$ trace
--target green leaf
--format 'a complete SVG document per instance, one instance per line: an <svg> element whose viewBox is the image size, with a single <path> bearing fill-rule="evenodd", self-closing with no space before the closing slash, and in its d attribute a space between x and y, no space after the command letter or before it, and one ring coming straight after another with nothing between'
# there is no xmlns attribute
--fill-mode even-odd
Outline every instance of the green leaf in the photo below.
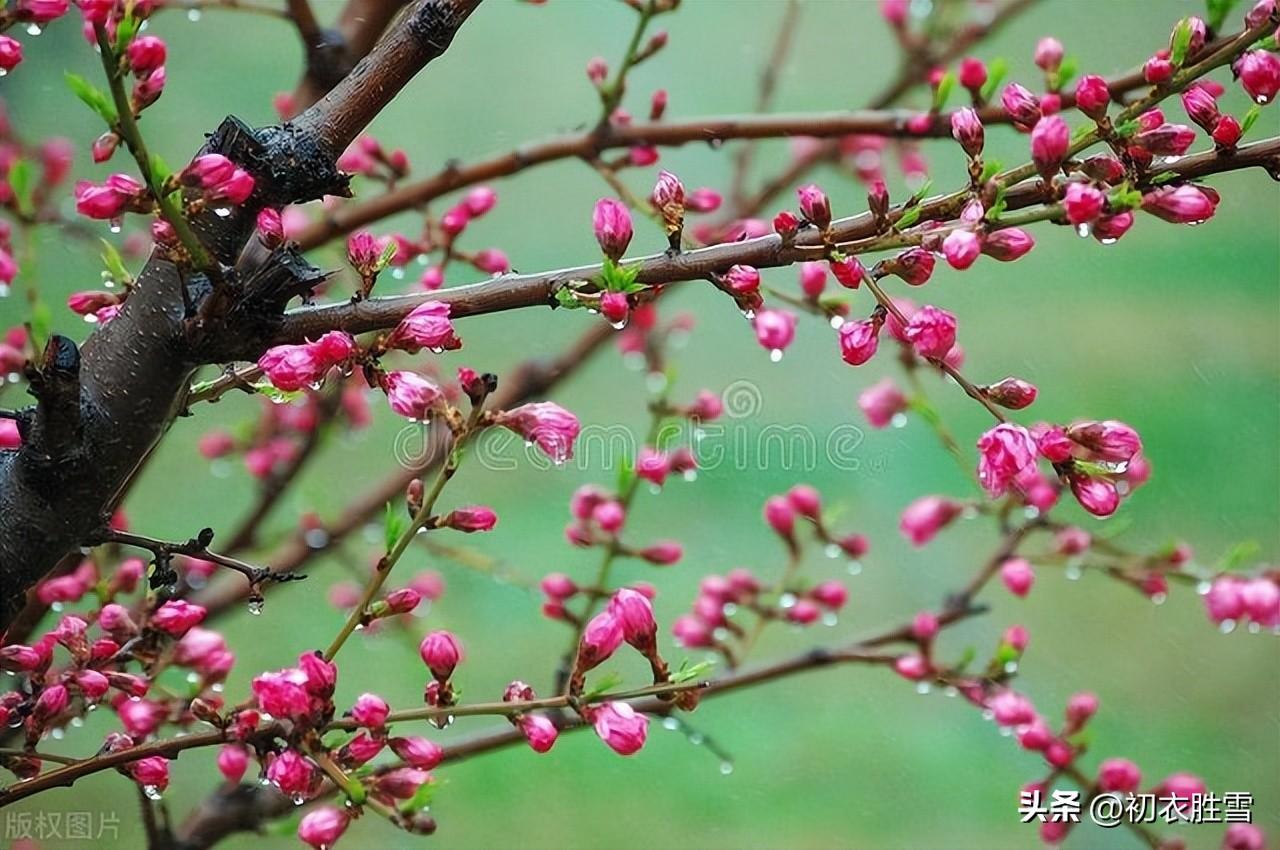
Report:
<svg viewBox="0 0 1280 850"><path fill-rule="evenodd" d="M1094 131L1094 127L1090 124L1081 124L1072 132L1071 139L1072 143L1079 143L1087 136Z"/></svg>
<svg viewBox="0 0 1280 850"><path fill-rule="evenodd" d="M1175 27L1171 40L1170 51L1170 60L1175 67L1181 67L1187 56L1193 32L1193 26L1190 18L1182 18Z"/></svg>
<svg viewBox="0 0 1280 850"><path fill-rule="evenodd" d="M1245 114L1241 122L1241 136L1243 137L1256 122L1260 116L1261 112L1261 104L1254 104Z"/></svg>
<svg viewBox="0 0 1280 850"><path fill-rule="evenodd" d="M1245 540L1237 543L1223 555L1219 563L1219 571L1228 571L1236 569L1248 562L1256 559L1262 550L1260 544L1254 540Z"/></svg>
<svg viewBox="0 0 1280 850"><path fill-rule="evenodd" d="M1141 125L1137 119L1131 119L1116 126L1115 130L1118 136L1122 138L1128 138L1134 135L1140 129Z"/></svg>
<svg viewBox="0 0 1280 850"><path fill-rule="evenodd" d="M602 264L601 282L605 291L632 292L645 287L636 283L639 271L639 266L623 267L616 264L607 257Z"/></svg>
<svg viewBox="0 0 1280 850"><path fill-rule="evenodd" d="M563 286L556 290L554 296L558 307L566 309L580 309L585 305L579 300L575 291L570 286Z"/></svg>
<svg viewBox="0 0 1280 850"><path fill-rule="evenodd" d="M126 5L126 13L117 25L115 40L113 46L115 52L118 56L123 53L138 33L141 23L133 14L132 5Z"/></svg>
<svg viewBox="0 0 1280 850"><path fill-rule="evenodd" d="M998 87L1008 72L1008 62L1002 57L997 57L988 65L988 77L980 91L981 98L985 101L990 101L994 95Z"/></svg>
<svg viewBox="0 0 1280 850"><path fill-rule="evenodd" d="M412 797L400 804L399 809L403 814L411 814L426 808L431 804L435 794L437 782L434 778L421 784Z"/></svg>
<svg viewBox="0 0 1280 850"><path fill-rule="evenodd" d="M388 238L385 243L373 270L375 273L380 272L388 266L397 253L398 248L398 244L395 239Z"/></svg>
<svg viewBox="0 0 1280 850"><path fill-rule="evenodd" d="M1067 55L1062 61L1054 77L1055 89L1060 90L1066 87L1079 71L1079 60L1073 55Z"/></svg>
<svg viewBox="0 0 1280 850"><path fill-rule="evenodd" d="M325 733L321 738L321 742L327 750L335 750L340 748L348 743L355 738L357 733L350 731L338 729L333 729Z"/></svg>
<svg viewBox="0 0 1280 850"><path fill-rule="evenodd" d="M384 523L384 541L386 551L391 551L404 533L408 521L403 512L390 501L386 505Z"/></svg>
<svg viewBox="0 0 1280 850"><path fill-rule="evenodd" d="M701 679L714 668L716 662L709 660L691 664L686 658L675 673L671 674L671 679L675 684L684 683Z"/></svg>
<svg viewBox="0 0 1280 850"><path fill-rule="evenodd" d="M1215 31L1220 30L1232 8L1236 5L1237 0L1206 0L1207 16L1207 22L1208 28Z"/></svg>
<svg viewBox="0 0 1280 850"><path fill-rule="evenodd" d="M619 459L619 467L617 488L620 493L625 491L630 487L635 475L631 459L629 455L623 454Z"/></svg>
<svg viewBox="0 0 1280 850"><path fill-rule="evenodd" d="M30 321L32 340L35 350L39 351L43 349L51 333L53 320L52 312L47 303L42 299L38 299L32 304Z"/></svg>
<svg viewBox="0 0 1280 850"><path fill-rule="evenodd" d="M624 679L617 671L610 671L602 676L596 684L583 695L583 701L589 702L616 688L623 683Z"/></svg>
<svg viewBox="0 0 1280 850"><path fill-rule="evenodd" d="M120 284L129 283L132 279L117 248L106 239L101 239L104 250L101 256L107 271L113 281Z"/></svg>
<svg viewBox="0 0 1280 850"><path fill-rule="evenodd" d="M989 160L984 163L984 168L980 179L980 183L984 184L991 179L1002 170L1002 163L998 160Z"/></svg>
<svg viewBox="0 0 1280 850"><path fill-rule="evenodd" d="M33 211L32 195L34 191L33 168L30 160L21 157L10 168L8 179L10 187L17 202L19 212L24 215L31 215Z"/></svg>
<svg viewBox="0 0 1280 850"><path fill-rule="evenodd" d="M94 111L109 125L114 126L118 118L114 105L106 94L81 76L70 72L64 72L64 78L68 86L77 97Z"/></svg>
<svg viewBox="0 0 1280 850"><path fill-rule="evenodd" d="M1179 177L1180 176L1177 172L1171 171L1164 171L1151 178L1150 182L1154 185L1161 185Z"/></svg>
<svg viewBox="0 0 1280 850"><path fill-rule="evenodd" d="M914 192L909 200L909 203L916 204L920 202L927 194L933 184L932 179L926 179L922 185Z"/></svg>
<svg viewBox="0 0 1280 850"><path fill-rule="evenodd" d="M940 81L934 93L933 107L935 111L942 110L945 106L950 95L956 84L956 78L953 72L947 71Z"/></svg>
<svg viewBox="0 0 1280 850"><path fill-rule="evenodd" d="M916 205L906 209L895 224L898 229L906 229L911 227L919 220L922 213L922 208Z"/></svg>
<svg viewBox="0 0 1280 850"><path fill-rule="evenodd" d="M1007 187L1001 186L997 191L995 200L991 207L984 216L985 220L992 222L997 222L1007 209L1007 198L1006 200Z"/></svg>
<svg viewBox="0 0 1280 850"><path fill-rule="evenodd" d="M277 388L268 382L259 382L249 385L255 392L266 397L275 403L280 404L290 403L304 397L304 391L284 391Z"/></svg>
<svg viewBox="0 0 1280 850"><path fill-rule="evenodd" d="M1132 188L1126 183L1113 191L1108 198L1113 214L1140 207L1142 202L1142 192Z"/></svg>

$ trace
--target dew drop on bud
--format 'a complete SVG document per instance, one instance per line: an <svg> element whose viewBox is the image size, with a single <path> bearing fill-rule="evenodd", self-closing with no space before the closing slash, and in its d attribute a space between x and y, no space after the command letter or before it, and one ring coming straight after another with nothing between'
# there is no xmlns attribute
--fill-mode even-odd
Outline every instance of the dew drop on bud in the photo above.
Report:
<svg viewBox="0 0 1280 850"><path fill-rule="evenodd" d="M726 760L721 762L719 766L719 771L721 775L727 776L733 774L734 766L732 762Z"/></svg>
<svg viewBox="0 0 1280 850"><path fill-rule="evenodd" d="M770 362L777 363L781 361L783 357L783 351L780 349L772 349L770 352Z"/></svg>
<svg viewBox="0 0 1280 850"><path fill-rule="evenodd" d="M669 716L662 720L662 727L670 731L676 731L680 728L681 724L677 718Z"/></svg>
<svg viewBox="0 0 1280 850"><path fill-rule="evenodd" d="M921 695L928 695L932 689L930 683L922 681L917 683L916 688L917 693Z"/></svg>
<svg viewBox="0 0 1280 850"><path fill-rule="evenodd" d="M854 576L858 575L862 572L863 568L860 562L855 560L850 560L847 565L846 570L849 575Z"/></svg>
<svg viewBox="0 0 1280 850"><path fill-rule="evenodd" d="M42 29L37 23L31 23L26 27L27 34L33 37L41 35Z"/></svg>
<svg viewBox="0 0 1280 850"><path fill-rule="evenodd" d="M614 322L614 321L609 322L610 326L615 330L624 330L627 326L627 321L628 320L624 319L619 321Z"/></svg>
<svg viewBox="0 0 1280 850"><path fill-rule="evenodd" d="M832 559L838 558L842 551L838 545L834 543L828 543L824 548L824 554L827 558Z"/></svg>
<svg viewBox="0 0 1280 850"><path fill-rule="evenodd" d="M143 786L144 795L149 799L153 801L158 801L162 799L162 795L159 789L155 786L151 785Z"/></svg>
<svg viewBox="0 0 1280 850"><path fill-rule="evenodd" d="M202 15L200 10L196 8L188 9L187 18L190 22L197 22L201 19Z"/></svg>
<svg viewBox="0 0 1280 850"><path fill-rule="evenodd" d="M247 606L250 614L254 616L260 616L264 608L265 602L261 597L250 599Z"/></svg>
<svg viewBox="0 0 1280 850"><path fill-rule="evenodd" d="M1076 233L1081 238L1087 238L1091 235L1092 229L1088 223L1081 223L1076 226Z"/></svg>
<svg viewBox="0 0 1280 850"><path fill-rule="evenodd" d="M1064 577L1071 581L1078 581L1082 576L1082 569L1078 563L1069 563L1064 569Z"/></svg>
<svg viewBox="0 0 1280 850"><path fill-rule="evenodd" d="M837 315L833 315L828 322L833 329L840 329L845 323L844 317Z"/></svg>

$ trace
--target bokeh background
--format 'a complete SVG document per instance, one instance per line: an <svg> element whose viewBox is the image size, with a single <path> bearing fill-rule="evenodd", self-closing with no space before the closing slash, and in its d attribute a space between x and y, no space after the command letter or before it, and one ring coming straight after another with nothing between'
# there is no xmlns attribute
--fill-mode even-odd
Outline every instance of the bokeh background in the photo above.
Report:
<svg viewBox="0 0 1280 850"><path fill-rule="evenodd" d="M1120 244L1106 248L1065 228L1037 227L1037 251L1012 266L984 260L963 276L942 266L924 295L958 315L970 374L985 380L1016 373L1041 386L1036 418L1119 417L1140 429L1156 475L1111 521L1136 548L1185 539L1207 565L1240 541L1256 541L1258 561L1280 551L1280 294L1280 194L1261 171L1215 177L1224 199L1215 218L1200 228L1174 227L1144 216ZM588 734L566 735L548 757L517 748L441 769L436 842L455 847L742 847L1025 848L1036 840L1016 815L1018 789L1044 769L963 701L924 695L885 671L847 668L806 675L705 704L689 721L734 760L730 775L709 748L657 727L642 754L621 760ZM1047 568L1025 601L991 588L991 615L945 633L944 654L989 647L1007 624L1026 623L1033 637L1017 684L1051 717L1081 688L1101 696L1086 766L1113 755L1133 758L1152 782L1179 769L1200 773L1215 791L1252 791L1257 821L1280 831L1280 694L1275 637L1215 630L1193 591L1179 585L1162 606L1095 574L1074 582ZM839 528L868 533L873 547L858 577L814 552L810 575L848 578L853 598L837 626L796 633L776 627L756 653L759 660L899 623L966 579L993 544L990 526L967 522L924 550L911 550L894 530L900 509L922 492L968 493L968 482L918 420L900 430L866 431L853 470L783 461L776 449L755 469L720 468L639 498L628 529L637 540L673 536L687 546L682 564L665 570L624 563L614 576L658 584L657 612L665 625L687 608L700 576L742 564L773 575L783 553L759 517L764 498L800 480L814 484L839 511ZM482 6L450 49L371 128L386 145L405 148L419 174L583 125L598 109L582 68L591 56L620 57L633 17L620 2L558 0L543 7L501 1ZM452 628L470 648L459 680L469 699L494 699L517 676L546 690L566 629L541 617L531 581L553 569L586 579L597 559L562 539L568 495L582 482L614 480L598 451L586 463L553 470L464 470L446 500L490 503L502 517L496 532L465 543L500 561L505 580L415 550L402 570L439 569L449 590L412 629ZM697 328L675 359L677 399L747 380L758 390L759 413L731 424L753 439L768 425L805 425L820 437L860 421L855 395L895 367L889 356L856 371L840 363L831 330L810 319L781 363L771 364L740 317L707 287L689 285L668 300L697 316ZM177 165L225 113L267 124L274 92L291 89L302 61L294 33L281 21L210 10L197 22L164 12L151 25L170 45L168 90L143 123L153 148ZM659 22L672 32L668 48L633 73L628 107L642 115L653 88L669 88L671 119L748 110L784 7L764 0L700 0ZM854 108L889 80L895 51L873 2L805 1L793 53L780 73L777 110ZM975 53L1009 60L1012 79L1035 84L1030 50L1040 35L1056 34L1089 73L1123 72L1164 43L1174 20L1203 7L1173 0L1059 0L1038 5ZM155 536L185 537L201 526L230 527L254 486L239 466L215 475L194 449L202 431L252 420L259 402L238 394L177 423L127 505L136 527ZM500 206L464 237L467 247L502 246L522 271L591 260L590 205L608 190L585 165L568 160L499 182ZM343 617L324 602L324 588L376 554L378 529L270 599L263 617L240 611L222 623L240 656L226 693L238 700L252 675L327 642ZM78 175L102 178L86 152L99 127L61 82L63 68L94 77L96 61L69 18L27 44L28 62L0 85L16 126L28 138L65 134L79 144ZM271 520L269 538L288 534L304 509L330 516L395 463L389 444L400 424L379 405L377 426L362 435L336 437ZM499 371L531 355L555 352L595 319L582 313L529 312L466 320L466 348L446 361ZM410 637L356 638L345 652L338 704L372 688L399 707L419 702L425 675ZM610 350L553 393L588 424L644 427L645 379ZM47 229L34 237L26 282L38 285L64 334L90 331L62 305L68 292L95 286L99 265L86 245ZM120 816L119 847L142 846L134 789L104 773L21 805L24 811L104 811ZM663 152L662 164L694 185L726 186L732 164L727 152L696 145ZM213 752L189 752L174 764L167 804L178 818L214 784ZM932 396L966 448L988 423L955 388L930 381ZM351 829L345 846L409 846L413 840L368 817ZM939 189L964 179L956 146L935 142L927 151ZM861 187L835 172L820 175L841 215L863 208ZM102 712L51 749L90 753L111 720ZM1082 826L1071 839L1080 848L1135 848L1130 834ZM1026 158L1025 136L989 131L989 155L1010 164ZM229 840L230 848L295 846L290 823L276 834ZM787 161L786 142L760 145L757 174L773 173ZM1220 825L1182 829L1192 848L1217 846ZM21 289L0 304L0 326L25 317ZM658 250L662 237L640 224L634 249ZM1275 135L1277 111L1266 109L1253 136ZM492 723L471 719L440 735L446 741ZM767 271L767 283L793 289L793 270ZM650 170L624 176L639 191L652 184ZM313 258L337 269L342 254L330 247ZM1234 89L1223 102L1241 115L1246 105ZM335 0L319 0L321 17L336 15ZM638 678L643 672L628 659L615 667ZM378 229L416 227L409 216Z"/></svg>

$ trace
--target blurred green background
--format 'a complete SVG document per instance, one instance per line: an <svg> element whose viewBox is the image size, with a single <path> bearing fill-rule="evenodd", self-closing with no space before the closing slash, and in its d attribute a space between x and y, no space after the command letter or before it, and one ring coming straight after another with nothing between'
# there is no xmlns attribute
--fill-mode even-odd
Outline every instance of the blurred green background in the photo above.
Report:
<svg viewBox="0 0 1280 850"><path fill-rule="evenodd" d="M970 374L981 381L1015 373L1041 386L1034 418L1119 417L1140 429L1156 475L1114 518L1135 548L1186 539L1206 565L1241 540L1257 540L1264 561L1280 552L1279 195L1260 170L1213 179L1224 198L1215 219L1200 228L1174 227L1145 216L1119 245L1105 248L1064 228L1037 227L1038 249L1015 265L984 260L964 276L942 266L922 297L957 313ZM520 748L440 769L437 842L453 847L740 847L1021 848L1036 842L1016 813L1019 786L1043 775L1043 766L960 701L916 691L885 671L849 668L814 673L706 704L688 719L734 758L730 776L708 748L657 727L641 755L621 760L588 734L566 735L548 757ZM943 653L990 647L1007 624L1026 623L1032 639L1017 685L1054 719L1071 692L1091 688L1102 698L1087 767L1110 755L1133 758L1152 782L1176 770L1198 772L1215 791L1252 791L1259 823L1280 830L1280 689L1274 636L1216 632L1193 591L1178 585L1163 606L1092 573L1075 583L1046 568L1026 601L990 590L991 615L945 633ZM628 529L637 541L672 536L687 546L683 563L665 571L624 563L615 578L656 582L662 624L686 610L700 576L742 564L775 575L783 553L759 518L763 499L798 481L812 482L840 512L838 527L868 533L873 549L858 577L813 552L809 575L848 578L853 598L836 628L773 629L755 656L760 660L899 623L966 579L993 544L991 527L967 522L925 550L911 550L895 531L901 507L925 491L968 495L966 479L918 420L901 430L866 431L855 471L783 463L775 450L761 469L720 468L639 498ZM595 54L617 61L633 22L620 2L557 0L543 7L492 0L464 27L450 52L413 83L371 129L388 146L405 147L418 174L582 125L598 111L582 67ZM839 362L831 330L808 319L781 364L771 364L741 319L706 287L688 285L669 301L698 315L698 328L675 358L677 400L746 379L759 389L759 415L731 423L752 438L770 424L809 426L820 437L860 419L855 395L895 367L889 356L855 371ZM165 12L151 26L170 43L168 90L143 123L152 148L179 164L225 113L267 124L274 92L293 88L302 57L293 32L279 21L211 10L195 23ZM762 0L701 0L658 22L672 32L669 47L633 74L627 107L642 115L654 87L671 89L670 119L748 110L784 6ZM444 573L449 591L413 628L453 628L470 649L458 680L469 700L495 699L514 677L546 690L566 629L539 616L536 592L416 551L401 568L406 576L429 566ZM529 580L556 569L586 580L597 559L562 542L568 495L582 482L613 480L596 452L588 468L464 472L446 494L448 503L490 503L502 517L495 533L465 540ZM1056 34L1089 73L1123 72L1165 43L1174 20L1203 6L1174 0L1063 0L1041 4L975 53L1009 60L1012 78L1034 86L1031 46L1043 34ZM836 109L860 105L890 77L895 51L873 2L805 2L792 56L780 74L777 110ZM500 245L522 271L591 260L590 204L608 190L585 165L568 160L498 183L499 207L463 237L466 248ZM241 469L215 477L193 448L203 430L253 419L258 402L238 395L177 423L126 507L139 531L180 538L203 526L231 527L253 488ZM27 44L27 63L0 84L18 130L28 138L62 134L78 142L77 174L101 178L109 169L88 164L87 146L100 129L61 82L63 68L94 77L97 63L70 18ZM274 594L261 618L242 611L222 623L240 657L226 693L239 700L253 672L281 666L330 639L342 617L322 601L327 583L349 574L336 562L311 564L312 580ZM391 437L400 426L378 402L373 432L335 439L272 519L272 534L285 535L304 509L330 516L392 466ZM444 362L499 371L533 354L555 352L594 319L582 313L537 313L468 319L461 328L467 348ZM645 379L608 351L553 394L587 423L644 427ZM418 703L425 674L409 640L356 638L344 653L338 704L372 688L399 707ZM97 253L48 229L36 236L34 276L61 332L88 333L63 304L66 293L96 286ZM121 846L141 846L134 792L116 776L103 774L23 804L23 810L117 812ZM662 163L692 185L726 186L732 164L728 153L695 145L663 152ZM176 761L167 801L178 818L213 785L212 752L197 751ZM931 380L931 393L966 448L988 423L955 389ZM937 187L959 185L964 164L953 144L927 148ZM849 177L822 174L839 216L863 208L863 191ZM413 842L371 817L351 829L344 846ZM89 753L110 724L102 712L52 749ZM1073 834L1072 847L1138 847L1132 835L1084 826ZM1025 159L1026 137L990 130L988 154L1009 164ZM771 174L787 161L786 142L760 145L757 174ZM1191 847L1218 846L1220 825L1182 829ZM289 836L235 838L226 847L294 847ZM376 553L378 530L345 549L360 564ZM20 296L0 302L0 326L25 317ZM658 250L661 237L641 223L633 250ZM1253 138L1276 134L1275 108L1264 111ZM456 723L443 740L490 727L479 719ZM793 270L768 271L766 282L793 289ZM653 170L624 176L636 190L648 191ZM1240 115L1247 106L1234 87L1223 103ZM341 253L330 248L313 259L339 268ZM616 666L637 680L644 672L628 657ZM339 4L320 0L318 13L331 19Z"/></svg>

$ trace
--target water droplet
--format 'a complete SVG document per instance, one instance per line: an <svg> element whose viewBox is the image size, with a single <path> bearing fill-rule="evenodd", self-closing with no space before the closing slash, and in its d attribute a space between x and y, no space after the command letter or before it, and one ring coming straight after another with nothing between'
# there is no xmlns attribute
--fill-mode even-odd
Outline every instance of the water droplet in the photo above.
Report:
<svg viewBox="0 0 1280 850"><path fill-rule="evenodd" d="M749 321L754 320L756 313L754 309L749 308L741 310L742 315Z"/></svg>
<svg viewBox="0 0 1280 850"><path fill-rule="evenodd" d="M8 72L8 71L2 68L0 68L0 77L2 77L7 76Z"/></svg>
<svg viewBox="0 0 1280 850"><path fill-rule="evenodd" d="M846 571L849 575L854 576L861 574L863 570L863 566L858 560L850 560L846 567Z"/></svg>
<svg viewBox="0 0 1280 850"><path fill-rule="evenodd" d="M1264 105L1269 102L1269 98L1264 94L1260 94L1255 97L1255 102L1261 105Z"/></svg>
<svg viewBox="0 0 1280 850"><path fill-rule="evenodd" d="M644 368L646 364L645 358L643 354L638 352L630 352L623 357L624 367L632 371L638 371Z"/></svg>
<svg viewBox="0 0 1280 850"><path fill-rule="evenodd" d="M728 602L723 605L722 610L723 614L727 617L732 617L738 612L738 606L734 603Z"/></svg>
<svg viewBox="0 0 1280 850"><path fill-rule="evenodd" d="M832 559L838 558L842 551L838 545L834 543L828 543L824 548L824 554L827 558Z"/></svg>
<svg viewBox="0 0 1280 850"><path fill-rule="evenodd" d="M703 734L695 731L690 733L688 736L689 743L695 746L700 746L705 742L705 738Z"/></svg>
<svg viewBox="0 0 1280 850"><path fill-rule="evenodd" d="M1225 619L1219 623L1218 630L1223 634L1230 634L1236 629L1236 621L1229 619Z"/></svg>
<svg viewBox="0 0 1280 850"><path fill-rule="evenodd" d="M959 692L957 688L953 686L948 685L942 690L943 696L950 698L954 698L958 696Z"/></svg>
<svg viewBox="0 0 1280 850"><path fill-rule="evenodd" d="M1152 603L1158 606L1163 604L1167 599L1167 594L1163 593L1154 593L1150 598Z"/></svg>
<svg viewBox="0 0 1280 850"><path fill-rule="evenodd" d="M158 801L162 799L162 795L159 789L155 786L151 785L143 786L144 795L149 799L153 801Z"/></svg>
<svg viewBox="0 0 1280 850"><path fill-rule="evenodd" d="M1012 674L1016 672L1018 668L1018 662L1010 660L1005 663L1003 667L1004 671L1008 674Z"/></svg>
<svg viewBox="0 0 1280 850"><path fill-rule="evenodd" d="M41 35L43 29L36 23L32 22L26 27L27 34L33 37Z"/></svg>
<svg viewBox="0 0 1280 850"><path fill-rule="evenodd" d="M187 18L189 22L197 22L201 19L202 15L201 11L196 8L188 9Z"/></svg>
<svg viewBox="0 0 1280 850"><path fill-rule="evenodd" d="M397 266L392 269L392 277L397 280L401 280L405 278L405 271L402 267Z"/></svg>
<svg viewBox="0 0 1280 850"><path fill-rule="evenodd" d="M50 609L56 613L63 611L65 607L64 603L60 601L56 601L50 604Z"/></svg>
<svg viewBox="0 0 1280 850"><path fill-rule="evenodd" d="M697 471L691 469L685 471L682 475L683 479L687 482L694 482L697 478Z"/></svg>
<svg viewBox="0 0 1280 850"><path fill-rule="evenodd" d="M680 721L674 717L668 716L661 721L664 728L670 731L677 731L681 725Z"/></svg>
<svg viewBox="0 0 1280 850"><path fill-rule="evenodd" d="M797 601L797 598L795 594L788 592L782 594L779 601L780 608L788 609L794 607Z"/></svg>
<svg viewBox="0 0 1280 850"><path fill-rule="evenodd" d="M215 215L221 218L226 218L230 216L232 211L230 208L224 207L218 207L214 209Z"/></svg>
<svg viewBox="0 0 1280 850"><path fill-rule="evenodd" d="M619 321L613 321L609 322L610 326L615 330L622 330L626 328L628 323L626 318Z"/></svg>
<svg viewBox="0 0 1280 850"><path fill-rule="evenodd" d="M1012 735L1013 731L1010 727L998 727L998 734L1003 737L1009 737Z"/></svg>
<svg viewBox="0 0 1280 850"><path fill-rule="evenodd" d="M265 601L261 598L255 598L249 600L247 607L250 614L254 616L260 616L263 612Z"/></svg>
<svg viewBox="0 0 1280 850"><path fill-rule="evenodd" d="M833 612L827 612L822 615L822 621L823 625L830 627L837 625L838 621L837 615Z"/></svg>
<svg viewBox="0 0 1280 850"><path fill-rule="evenodd" d="M1261 626L1256 622L1250 622L1248 626L1248 631L1252 634L1257 634L1261 632Z"/></svg>
<svg viewBox="0 0 1280 850"><path fill-rule="evenodd" d="M774 363L780 362L782 360L784 352L780 349L772 349L770 352L770 361Z"/></svg>
<svg viewBox="0 0 1280 850"><path fill-rule="evenodd" d="M903 412L897 412L891 418L890 423L891 427L898 429L904 428L908 423L908 418Z"/></svg>
<svg viewBox="0 0 1280 850"><path fill-rule="evenodd" d="M83 718L77 716L72 718L70 722L72 726L76 728L80 728L84 726L84 722Z"/></svg>
<svg viewBox="0 0 1280 850"><path fill-rule="evenodd" d="M1088 223L1081 223L1076 226L1077 235L1081 238L1087 238L1091 235L1092 229Z"/></svg>
<svg viewBox="0 0 1280 850"><path fill-rule="evenodd" d="M833 315L829 320L830 326L834 329L840 329L845 323L844 317L837 315Z"/></svg>
<svg viewBox="0 0 1280 850"><path fill-rule="evenodd" d="M728 761L722 761L719 766L719 770L721 775L727 776L733 773L734 767L733 763Z"/></svg>
<svg viewBox="0 0 1280 850"><path fill-rule="evenodd" d="M1200 595L1206 595L1211 589L1211 583L1206 580L1200 580L1196 586L1196 592Z"/></svg>
<svg viewBox="0 0 1280 850"><path fill-rule="evenodd" d="M1033 520L1037 518L1040 513L1039 509L1031 505L1024 506L1023 515L1029 520Z"/></svg>
<svg viewBox="0 0 1280 850"><path fill-rule="evenodd" d="M51 737L56 740L61 740L64 738L65 734L62 728L54 728L50 733Z"/></svg>
<svg viewBox="0 0 1280 850"><path fill-rule="evenodd" d="M291 800L294 806L301 806L305 800L302 794L296 793L291 796Z"/></svg>
<svg viewBox="0 0 1280 850"><path fill-rule="evenodd" d="M1101 245L1107 246L1114 245L1118 241L1118 237L1104 237L1099 240Z"/></svg>
<svg viewBox="0 0 1280 850"><path fill-rule="evenodd" d="M649 373L646 377L646 387L652 393L658 393L662 391L667 387L668 381L667 376L662 372L655 371Z"/></svg>
<svg viewBox="0 0 1280 850"><path fill-rule="evenodd" d="M121 232L122 228L121 224L113 220L109 225L109 231L114 234L118 234Z"/></svg>
<svg viewBox="0 0 1280 850"><path fill-rule="evenodd" d="M921 695L928 695L932 689L931 683L922 681L917 683L916 688L916 692Z"/></svg>
<svg viewBox="0 0 1280 850"><path fill-rule="evenodd" d="M324 529L315 528L307 531L303 534L304 541L309 548L316 549L322 549L329 543L329 536Z"/></svg>
<svg viewBox="0 0 1280 850"><path fill-rule="evenodd" d="M1077 581L1082 577L1083 571L1078 563L1069 563L1064 569L1064 576L1071 581Z"/></svg>

